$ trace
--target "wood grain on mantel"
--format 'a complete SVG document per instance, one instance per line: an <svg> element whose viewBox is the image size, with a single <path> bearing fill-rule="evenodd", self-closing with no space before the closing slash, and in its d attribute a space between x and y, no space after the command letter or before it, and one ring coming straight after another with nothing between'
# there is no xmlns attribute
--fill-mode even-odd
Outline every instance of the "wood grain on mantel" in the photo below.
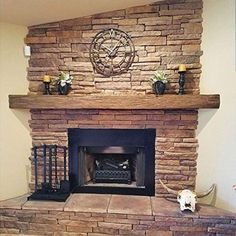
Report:
<svg viewBox="0 0 236 236"><path fill-rule="evenodd" d="M114 109L133 109L137 110L146 109L189 109L212 108L219 108L220 104L220 97L217 93L212 95L175 95L149 96L70 96L40 95L9 95L9 107L17 109Z"/></svg>

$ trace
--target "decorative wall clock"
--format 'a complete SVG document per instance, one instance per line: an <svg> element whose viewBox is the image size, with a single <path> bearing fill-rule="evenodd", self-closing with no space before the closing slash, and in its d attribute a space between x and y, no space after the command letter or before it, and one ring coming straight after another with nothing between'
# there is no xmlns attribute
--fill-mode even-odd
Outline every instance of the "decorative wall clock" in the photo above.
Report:
<svg viewBox="0 0 236 236"><path fill-rule="evenodd" d="M94 69L96 72L106 76L118 75L128 70L134 60L135 52L134 45L129 35L123 31L117 29L109 28L111 29L106 29L96 34L91 44L90 49L90 59Z"/></svg>

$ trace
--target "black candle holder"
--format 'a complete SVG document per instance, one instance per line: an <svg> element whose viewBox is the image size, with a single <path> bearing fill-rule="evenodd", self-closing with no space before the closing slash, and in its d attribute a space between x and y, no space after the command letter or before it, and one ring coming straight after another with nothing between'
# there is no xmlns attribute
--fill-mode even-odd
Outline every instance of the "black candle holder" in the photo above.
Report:
<svg viewBox="0 0 236 236"><path fill-rule="evenodd" d="M185 94L184 93L185 78L185 73L187 72L183 71L179 71L180 76L179 77L179 90L178 94L181 95Z"/></svg>
<svg viewBox="0 0 236 236"><path fill-rule="evenodd" d="M44 82L44 95L51 95L50 86L50 82L45 82L44 80L43 84Z"/></svg>

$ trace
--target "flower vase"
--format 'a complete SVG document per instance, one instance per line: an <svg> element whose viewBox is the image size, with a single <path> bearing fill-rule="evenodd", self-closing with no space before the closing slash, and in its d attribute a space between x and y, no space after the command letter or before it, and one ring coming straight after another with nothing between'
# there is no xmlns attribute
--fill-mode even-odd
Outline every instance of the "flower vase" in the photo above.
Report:
<svg viewBox="0 0 236 236"><path fill-rule="evenodd" d="M154 84L154 90L157 95L163 95L165 91L166 85L166 84L161 81L156 81Z"/></svg>
<svg viewBox="0 0 236 236"><path fill-rule="evenodd" d="M70 84L66 83L63 87L61 84L58 84L58 94L61 95L67 95L70 89Z"/></svg>

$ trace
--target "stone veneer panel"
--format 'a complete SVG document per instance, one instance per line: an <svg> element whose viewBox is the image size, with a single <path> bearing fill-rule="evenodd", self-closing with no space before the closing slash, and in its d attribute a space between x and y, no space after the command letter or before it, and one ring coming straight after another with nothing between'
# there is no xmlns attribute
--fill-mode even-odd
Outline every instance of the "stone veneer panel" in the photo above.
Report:
<svg viewBox="0 0 236 236"><path fill-rule="evenodd" d="M52 110L31 110L32 118L30 122L32 133L33 145L40 145L44 143L62 145L67 145L68 140L67 133L67 128L156 128L156 196L166 196L165 191L159 184L157 179L161 178L164 182L168 183L170 187L179 188L189 188L193 189L195 185L196 167L196 157L197 159L196 149L198 145L195 136L195 130L197 126L197 112L193 110L136 110Z"/></svg>
<svg viewBox="0 0 236 236"><path fill-rule="evenodd" d="M149 83L150 76L157 70L163 71L169 75L170 81L167 88L167 93L172 94L178 92L178 65L182 63L187 65L188 70L186 76L186 94L199 94L199 81L201 72L200 57L202 53L200 48L202 28L202 0L166 0L149 5L130 8L86 17L29 27L29 32L25 41L32 49L32 54L29 61L28 76L30 94L42 94L43 90L42 76L46 74L57 75L59 71L70 72L74 77L72 90L68 96L95 95L117 95L124 94L149 96L153 92ZM197 141L194 136L197 126L197 111L193 110L115 110L42 110L31 110L31 124L33 145L44 144L58 144L67 145L67 128L155 128L157 132L156 143L156 179L160 178L171 187L178 189L185 187L193 189L195 187L197 148ZM118 76L104 77L94 72L89 59L89 46L96 33L103 29L111 27L118 28L127 32L132 37L136 51L135 61L127 72ZM156 192L156 196L169 196L156 180Z"/></svg>
<svg viewBox="0 0 236 236"><path fill-rule="evenodd" d="M41 25L29 27L29 32L25 40L26 43L31 46L32 54L29 61L28 76L30 94L37 94L43 92L42 79L43 74L57 75L59 71L65 71L74 76L73 89L69 95L98 94L150 94L152 91L149 81L150 76L157 70L163 71L169 75L170 83L167 88L167 93L176 93L178 89L178 75L177 70L179 64L186 64L188 69L185 88L187 93L192 94L199 93L199 80L201 71L200 58L202 53L200 48L202 28L202 0L168 0L155 3L151 5L137 7L80 18ZM94 72L89 57L89 50L90 44L95 34L104 29L112 27L118 28L127 32L131 37L135 45L136 53L135 60L128 72L121 75L109 77L104 77Z"/></svg>

